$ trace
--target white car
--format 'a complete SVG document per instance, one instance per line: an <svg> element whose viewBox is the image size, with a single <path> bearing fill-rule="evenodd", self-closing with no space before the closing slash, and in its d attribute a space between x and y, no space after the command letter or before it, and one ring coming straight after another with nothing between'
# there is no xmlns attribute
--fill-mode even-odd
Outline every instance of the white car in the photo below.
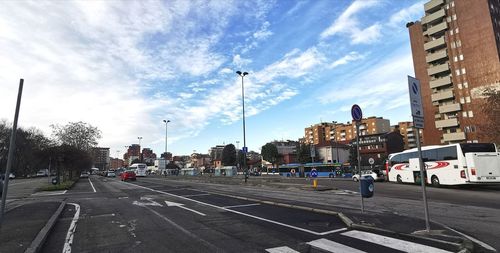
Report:
<svg viewBox="0 0 500 253"><path fill-rule="evenodd" d="M362 175L363 177L367 176L371 176L374 180L375 181L384 181L385 179L385 178L382 172L378 170L372 170L374 171L368 170L366 171L362 171ZM359 174L354 174L352 177L353 181L358 182L360 177L359 178Z"/></svg>

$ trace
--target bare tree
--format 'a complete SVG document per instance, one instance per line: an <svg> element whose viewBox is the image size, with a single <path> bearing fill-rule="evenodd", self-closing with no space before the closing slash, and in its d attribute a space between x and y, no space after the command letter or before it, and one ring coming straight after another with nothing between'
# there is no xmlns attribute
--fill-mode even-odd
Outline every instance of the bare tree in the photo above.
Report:
<svg viewBox="0 0 500 253"><path fill-rule="evenodd" d="M89 151L98 144L98 141L101 137L101 131L97 128L87 123L81 122L69 122L66 126L55 125L51 125L53 132L53 136L60 144L64 144L75 147L81 150Z"/></svg>

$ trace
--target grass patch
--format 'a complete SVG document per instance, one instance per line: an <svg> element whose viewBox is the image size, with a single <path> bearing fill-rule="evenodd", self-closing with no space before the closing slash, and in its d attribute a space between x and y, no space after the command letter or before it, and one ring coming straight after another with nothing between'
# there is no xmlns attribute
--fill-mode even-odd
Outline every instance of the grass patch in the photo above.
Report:
<svg viewBox="0 0 500 253"><path fill-rule="evenodd" d="M52 184L44 186L39 189L42 191L50 191L65 190L69 190L73 185L76 181L73 181L70 180L62 182L58 185L52 185Z"/></svg>

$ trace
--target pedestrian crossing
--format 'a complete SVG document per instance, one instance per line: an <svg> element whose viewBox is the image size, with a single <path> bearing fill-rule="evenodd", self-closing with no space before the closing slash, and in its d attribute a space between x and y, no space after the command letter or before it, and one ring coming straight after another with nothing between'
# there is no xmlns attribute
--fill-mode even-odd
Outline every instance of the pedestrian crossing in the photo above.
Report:
<svg viewBox="0 0 500 253"><path fill-rule="evenodd" d="M368 232L352 230L340 234L340 235L359 240L373 246L363 247L365 250L358 249L326 238L322 238L310 241L305 244L309 245L311 248L320 252L343 253L353 253L376 252L380 252L381 247L390 248L401 252L430 253L449 253L449 251L426 245L385 236ZM270 253L299 253L301 252L287 246L281 246L279 247L269 248L265 250ZM373 250L366 251L366 247ZM376 248L378 244L379 249Z"/></svg>

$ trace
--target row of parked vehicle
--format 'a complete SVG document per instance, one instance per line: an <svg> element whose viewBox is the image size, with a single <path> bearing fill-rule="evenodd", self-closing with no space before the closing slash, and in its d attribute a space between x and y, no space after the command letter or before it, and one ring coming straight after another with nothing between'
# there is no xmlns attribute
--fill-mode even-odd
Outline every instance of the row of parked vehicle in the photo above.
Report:
<svg viewBox="0 0 500 253"><path fill-rule="evenodd" d="M135 181L136 179L136 175L134 171L132 170L119 169L117 170L97 171L93 173L104 177L114 177L119 176L122 181L125 181L130 180ZM81 173L80 178L87 178L89 177L89 173L85 171Z"/></svg>

